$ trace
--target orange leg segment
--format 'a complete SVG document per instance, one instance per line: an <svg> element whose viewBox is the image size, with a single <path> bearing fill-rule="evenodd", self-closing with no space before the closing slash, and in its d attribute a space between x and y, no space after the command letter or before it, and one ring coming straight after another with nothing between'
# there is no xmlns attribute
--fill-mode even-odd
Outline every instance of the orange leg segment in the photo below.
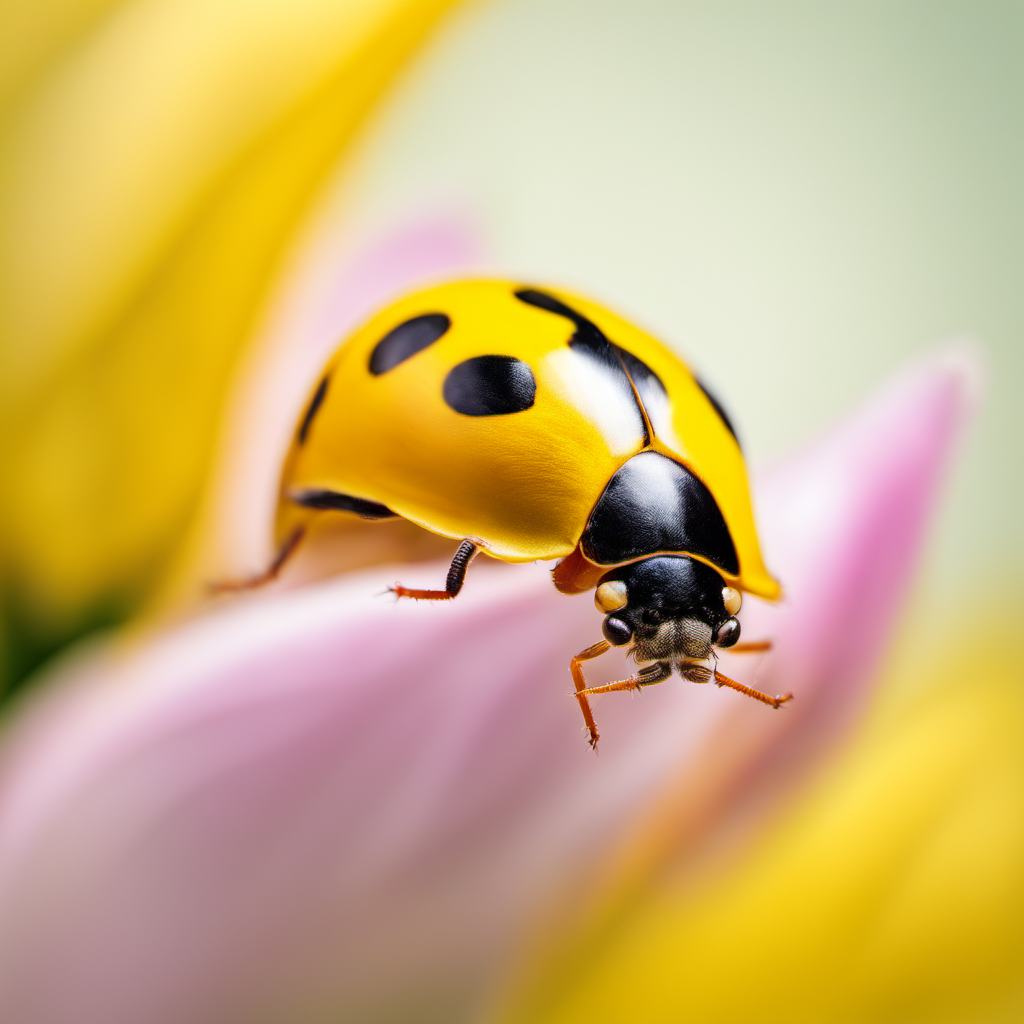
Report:
<svg viewBox="0 0 1024 1024"><path fill-rule="evenodd" d="M732 688L750 697L768 705L776 709L793 698L793 694L789 692L783 695L770 696L736 681L715 670L714 675L715 684L720 687L725 686Z"/></svg>
<svg viewBox="0 0 1024 1024"><path fill-rule="evenodd" d="M610 641L602 640L587 648L571 659L570 668L575 687L576 696L589 733L589 742L592 748L596 751L599 735L587 697L588 690L581 666L584 661L596 658L607 652L611 646Z"/></svg>
<svg viewBox="0 0 1024 1024"><path fill-rule="evenodd" d="M398 598L405 597L422 600L450 600L456 597L461 590L469 565L480 549L472 541L464 540L460 545L453 559L447 576L445 590L407 588L397 583L388 589Z"/></svg>
<svg viewBox="0 0 1024 1024"><path fill-rule="evenodd" d="M588 687L579 692L584 697L617 691L627 690L635 690L639 692L642 685L640 681L633 677L626 679L617 681L593 687Z"/></svg>
<svg viewBox="0 0 1024 1024"><path fill-rule="evenodd" d="M770 651L773 647L773 640L763 640L761 641L755 641L738 643L727 649L728 653L758 653Z"/></svg>

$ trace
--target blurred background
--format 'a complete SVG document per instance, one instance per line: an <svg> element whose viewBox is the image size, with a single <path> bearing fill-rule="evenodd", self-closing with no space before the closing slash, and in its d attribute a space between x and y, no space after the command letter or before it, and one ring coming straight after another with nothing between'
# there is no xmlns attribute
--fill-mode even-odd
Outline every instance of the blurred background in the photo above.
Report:
<svg viewBox="0 0 1024 1024"><path fill-rule="evenodd" d="M798 446L852 405L895 367L937 342L959 337L978 338L991 369L983 409L948 487L908 629L937 637L986 590L1024 610L1017 585L1024 565L1022 457L1024 362L1024 9L1020 3L898 2L882 4L809 0L633 3L524 0L467 7L454 16L402 82L357 148L332 200L353 237L437 204L470 208L479 216L494 267L525 278L565 282L620 308L692 359L736 418L750 462L761 467Z"/></svg>
<svg viewBox="0 0 1024 1024"><path fill-rule="evenodd" d="M1022 358L1022 7L1012 0L899 0L884 5L834 1L491 0L466 4L413 3L396 18L393 3L305 3L286 17L274 3L254 3L240 20L233 4L82 1L37 9L11 2L6 13L3 304L5 691L72 637L130 614L163 574L194 511L239 355L303 273L303 255L331 236L340 263L395 226L440 209L472 221L493 271L578 287L632 316L690 356L733 412L752 464L764 465L804 441L908 357L941 339L979 338L991 367L987 399L948 493L915 604L915 633L967 595L995 592L1014 602L1022 566L1020 453ZM363 58L344 48L353 23L379 46L359 90L346 89L340 71ZM165 383L146 394L151 374Z"/></svg>
<svg viewBox="0 0 1024 1024"><path fill-rule="evenodd" d="M763 468L804 445L902 364L944 339L975 338L988 370L984 399L951 472L880 693L881 718L905 708L940 671L969 685L994 657L1018 694L1021 681L1022 445L1024 434L1024 5L1016 0L437 0L250 0L77 0L45 6L3 2L0 304L2 695L12 708L40 679L35 670L78 639L136 617L173 576L195 528L240 373L261 341L311 287L322 291L325 250L344 267L401 225L436 216L465 223L485 255L478 270L585 291L659 335L693 362L735 420L750 463ZM1021 777L1009 777L998 815L1019 845ZM1016 888L990 935L1020 937ZM1000 989L984 1019L1012 1019Z"/></svg>

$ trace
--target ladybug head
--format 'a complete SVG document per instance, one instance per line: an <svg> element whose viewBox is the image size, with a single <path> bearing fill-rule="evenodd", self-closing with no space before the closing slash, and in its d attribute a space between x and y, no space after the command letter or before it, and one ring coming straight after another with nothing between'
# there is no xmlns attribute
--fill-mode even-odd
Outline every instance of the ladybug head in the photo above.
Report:
<svg viewBox="0 0 1024 1024"><path fill-rule="evenodd" d="M726 649L739 640L740 626L735 616L741 604L739 591L725 584L721 575L710 567L687 556L655 556L613 570L602 577L595 594L596 607L607 615L601 627L605 638L615 646L631 645L631 655L640 665L655 662L681 663L708 660L715 646Z"/></svg>

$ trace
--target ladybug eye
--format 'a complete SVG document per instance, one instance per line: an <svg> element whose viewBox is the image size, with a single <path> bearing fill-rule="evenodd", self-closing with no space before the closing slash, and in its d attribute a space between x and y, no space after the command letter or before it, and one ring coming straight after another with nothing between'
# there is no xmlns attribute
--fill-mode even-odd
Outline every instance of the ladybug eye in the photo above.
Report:
<svg viewBox="0 0 1024 1024"><path fill-rule="evenodd" d="M735 616L740 610L742 602L742 598L740 592L736 589L732 587L724 587L722 593L722 597L726 612L731 616Z"/></svg>
<svg viewBox="0 0 1024 1024"><path fill-rule="evenodd" d="M595 604L600 612L609 613L625 607L628 602L625 582L619 581L610 581L600 584L595 593Z"/></svg>
<svg viewBox="0 0 1024 1024"><path fill-rule="evenodd" d="M731 647L736 644L740 636L740 625L736 618L731 618L719 628L715 638L715 644L722 648L726 648Z"/></svg>
<svg viewBox="0 0 1024 1024"><path fill-rule="evenodd" d="M609 615L602 623L602 630L603 634L608 641L615 646L621 646L629 642L632 637L632 631L628 625L622 620Z"/></svg>

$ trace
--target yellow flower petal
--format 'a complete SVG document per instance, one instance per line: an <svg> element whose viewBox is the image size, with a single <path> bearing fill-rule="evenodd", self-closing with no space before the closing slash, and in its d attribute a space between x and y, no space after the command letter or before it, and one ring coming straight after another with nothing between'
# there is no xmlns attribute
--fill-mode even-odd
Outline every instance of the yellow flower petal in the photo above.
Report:
<svg viewBox="0 0 1024 1024"><path fill-rule="evenodd" d="M545 1022L736 1022L789 1024L843 1022L991 1022L1019 1020L1024 942L1024 843L1020 652L981 652L966 665L961 655L948 651L932 665L932 683L909 710L875 723L791 815L737 864L723 861L709 874L646 878L638 896L570 938L555 957L549 952L502 1012L499 1020Z"/></svg>
<svg viewBox="0 0 1024 1024"><path fill-rule="evenodd" d="M7 229L0 253L0 333L5 339L0 377L5 421L4 542L14 584L49 615L74 613L100 595L123 592L150 574L195 499L234 355L247 336L294 224L376 100L453 0L375 0L298 4L282 0L192 3L161 1L121 3L83 35L66 55L17 99L8 136L0 198Z"/></svg>
<svg viewBox="0 0 1024 1024"><path fill-rule="evenodd" d="M0 16L4 29L0 37L0 109L6 110L17 102L19 96L31 87L34 80L41 76L87 33L106 12L117 4L119 0L64 0L59 4L27 4L17 0L0 0Z"/></svg>

